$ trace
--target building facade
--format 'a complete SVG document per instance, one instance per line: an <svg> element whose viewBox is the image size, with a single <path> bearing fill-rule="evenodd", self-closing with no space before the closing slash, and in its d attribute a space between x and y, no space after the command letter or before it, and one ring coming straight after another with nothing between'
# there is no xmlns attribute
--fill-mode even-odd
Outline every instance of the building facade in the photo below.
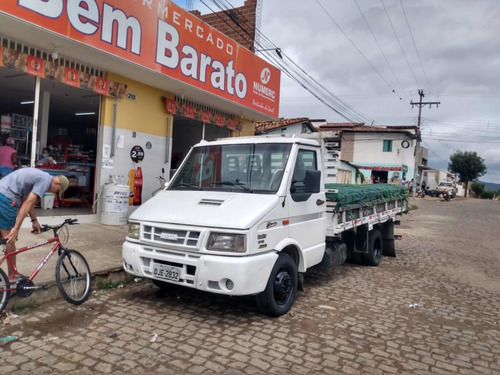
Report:
<svg viewBox="0 0 500 375"><path fill-rule="evenodd" d="M279 70L253 54L250 49L245 47L170 1L126 2L115 0L91 0L76 2L57 0L9 0L0 2L0 113L2 117L2 137L15 136L18 153L25 166L36 166L42 149L48 147L57 164L37 166L53 174L67 174L72 184L72 190L63 202L64 206L79 205L99 214L95 207L106 183L129 185L131 195L129 210L147 200L160 184L155 179L164 169L168 179L169 171L177 167L192 145L200 141L230 136L250 135L254 133L254 121L271 120L278 115L280 76Z"/></svg>

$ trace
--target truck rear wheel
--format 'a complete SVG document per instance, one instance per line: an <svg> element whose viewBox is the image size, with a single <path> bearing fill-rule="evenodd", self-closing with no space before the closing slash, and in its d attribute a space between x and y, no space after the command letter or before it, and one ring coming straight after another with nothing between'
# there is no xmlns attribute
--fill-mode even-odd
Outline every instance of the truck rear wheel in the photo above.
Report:
<svg viewBox="0 0 500 375"><path fill-rule="evenodd" d="M265 290L256 296L256 302L258 310L263 314L274 317L277 317L286 314L292 306L296 298L298 285L298 275L297 266L292 258L287 254L281 253L278 257L269 277Z"/></svg>
<svg viewBox="0 0 500 375"><path fill-rule="evenodd" d="M374 266L378 266L381 260L383 249L383 243L382 236L380 231L374 228L369 234L368 249L368 253L363 255L363 260L366 265Z"/></svg>

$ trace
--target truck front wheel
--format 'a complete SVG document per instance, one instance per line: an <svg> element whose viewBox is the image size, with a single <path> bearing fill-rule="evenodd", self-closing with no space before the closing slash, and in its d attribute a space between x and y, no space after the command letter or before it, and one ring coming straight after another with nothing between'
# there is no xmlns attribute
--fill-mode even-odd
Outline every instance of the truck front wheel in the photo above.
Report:
<svg viewBox="0 0 500 375"><path fill-rule="evenodd" d="M382 236L379 230L375 229L369 233L368 252L367 254L363 254L364 262L367 265L374 266L378 266L381 260L383 249L383 243Z"/></svg>
<svg viewBox="0 0 500 375"><path fill-rule="evenodd" d="M297 266L292 258L288 254L280 253L275 263L264 291L258 294L256 297L257 308L261 313L269 316L276 317L286 314L290 309L294 302L297 294L298 282L298 275Z"/></svg>

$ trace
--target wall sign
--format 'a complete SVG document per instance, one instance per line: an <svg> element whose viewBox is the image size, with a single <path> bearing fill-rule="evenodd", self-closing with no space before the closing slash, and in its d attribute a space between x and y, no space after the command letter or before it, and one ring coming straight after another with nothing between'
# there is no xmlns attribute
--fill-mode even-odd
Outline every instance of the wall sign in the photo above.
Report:
<svg viewBox="0 0 500 375"><path fill-rule="evenodd" d="M134 163L140 163L144 158L144 151L142 147L138 145L136 145L131 149L130 156L131 158Z"/></svg>
<svg viewBox="0 0 500 375"><path fill-rule="evenodd" d="M280 70L190 13L168 0L154 1L93 0L77 1L51 0L2 0L0 4L0 13L8 14L30 24L38 26L41 32L48 36L50 32L89 46L175 79L197 88L264 114L278 117L280 82ZM42 67L34 63L33 72L38 71ZM115 94L119 97L124 97L124 92Z"/></svg>

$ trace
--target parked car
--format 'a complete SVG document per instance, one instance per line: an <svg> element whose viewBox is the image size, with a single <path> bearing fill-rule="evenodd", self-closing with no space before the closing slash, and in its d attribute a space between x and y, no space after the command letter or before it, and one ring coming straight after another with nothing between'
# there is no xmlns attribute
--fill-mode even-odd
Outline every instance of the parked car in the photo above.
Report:
<svg viewBox="0 0 500 375"><path fill-rule="evenodd" d="M456 190L452 182L440 182L436 189L436 193L437 195L446 193L451 192L451 197L454 198L455 198L456 194Z"/></svg>

